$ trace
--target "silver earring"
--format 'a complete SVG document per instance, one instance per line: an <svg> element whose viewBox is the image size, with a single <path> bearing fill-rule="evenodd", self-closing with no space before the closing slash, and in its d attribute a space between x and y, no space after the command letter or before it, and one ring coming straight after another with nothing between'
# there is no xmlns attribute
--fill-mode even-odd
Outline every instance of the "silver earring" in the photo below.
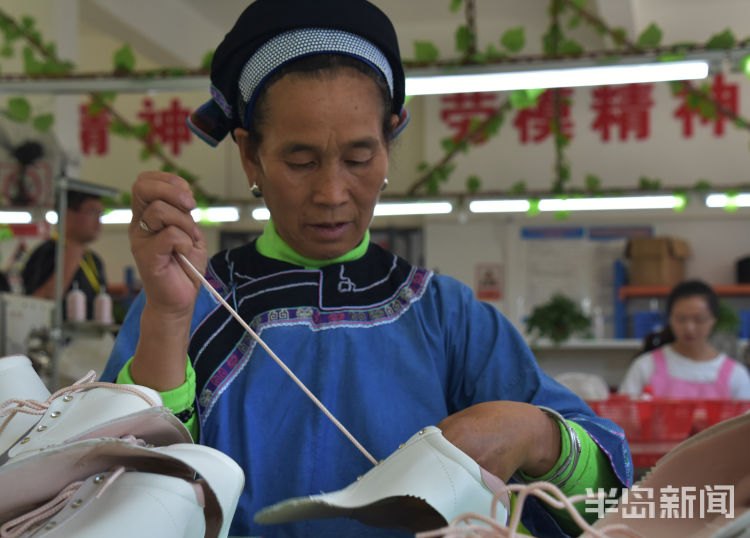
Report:
<svg viewBox="0 0 750 538"><path fill-rule="evenodd" d="M262 193L261 189L257 186L258 185L254 183L251 187L251 191L253 195L257 198L261 198L262 197Z"/></svg>
<svg viewBox="0 0 750 538"><path fill-rule="evenodd" d="M381 187L381 191L384 191L387 187L389 183L388 179L386 178L385 177L383 183Z"/></svg>

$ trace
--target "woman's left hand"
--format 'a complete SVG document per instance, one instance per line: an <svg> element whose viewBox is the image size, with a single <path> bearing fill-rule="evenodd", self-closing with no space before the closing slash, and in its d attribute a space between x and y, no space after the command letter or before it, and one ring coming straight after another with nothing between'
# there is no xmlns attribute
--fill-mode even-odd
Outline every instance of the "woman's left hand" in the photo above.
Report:
<svg viewBox="0 0 750 538"><path fill-rule="evenodd" d="M474 405L445 418L436 426L442 430L445 438L462 450L486 470L506 481L519 469L531 476L541 476L550 470L558 460L561 450L561 441L560 430L556 422L535 406L527 403L508 401L492 401Z"/></svg>

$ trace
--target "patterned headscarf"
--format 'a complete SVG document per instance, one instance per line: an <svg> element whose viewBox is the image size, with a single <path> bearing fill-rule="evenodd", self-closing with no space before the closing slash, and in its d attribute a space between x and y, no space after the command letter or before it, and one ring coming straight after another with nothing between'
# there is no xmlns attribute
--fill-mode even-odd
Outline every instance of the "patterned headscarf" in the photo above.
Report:
<svg viewBox="0 0 750 538"><path fill-rule="evenodd" d="M211 68L211 100L192 113L187 120L189 127L202 139L214 147L236 127L247 127L252 117L252 109L258 94L269 77L282 66L296 59L314 54L333 53L357 58L374 69L386 82L391 92L393 113L399 115L400 120L394 136L407 124L408 114L404 108L404 76L395 29L386 14L366 0L257 0L245 9L233 27L215 51Z"/></svg>

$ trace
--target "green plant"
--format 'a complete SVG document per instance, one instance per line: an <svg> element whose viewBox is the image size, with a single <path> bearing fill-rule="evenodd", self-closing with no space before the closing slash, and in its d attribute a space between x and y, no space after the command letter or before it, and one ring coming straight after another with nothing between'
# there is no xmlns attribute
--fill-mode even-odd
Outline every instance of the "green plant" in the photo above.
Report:
<svg viewBox="0 0 750 538"><path fill-rule="evenodd" d="M738 333L741 326L741 320L735 309L724 299L719 299L719 310L714 330L715 333L727 333L735 335Z"/></svg>
<svg viewBox="0 0 750 538"><path fill-rule="evenodd" d="M587 335L591 325L591 318L585 315L574 301L558 292L549 301L536 306L532 311L526 322L526 332L535 340L539 338L548 338L555 344L559 344L575 334L583 334Z"/></svg>

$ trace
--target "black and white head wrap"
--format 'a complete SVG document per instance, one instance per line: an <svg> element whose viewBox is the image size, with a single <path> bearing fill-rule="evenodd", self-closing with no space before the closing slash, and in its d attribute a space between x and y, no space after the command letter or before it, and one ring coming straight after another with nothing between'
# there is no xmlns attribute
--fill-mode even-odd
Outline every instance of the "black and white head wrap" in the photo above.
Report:
<svg viewBox="0 0 750 538"><path fill-rule="evenodd" d="M252 110L259 92L271 75L284 65L294 60L315 54L331 53L346 55L360 60L375 70L387 83L392 99L392 112L401 118L393 136L407 124L408 114L404 108L404 76L395 30L385 14L367 0L257 0L245 10L215 52L211 69L211 91L212 99L191 114L187 121L191 129L206 142L215 147L235 127L247 127L252 117Z"/></svg>

